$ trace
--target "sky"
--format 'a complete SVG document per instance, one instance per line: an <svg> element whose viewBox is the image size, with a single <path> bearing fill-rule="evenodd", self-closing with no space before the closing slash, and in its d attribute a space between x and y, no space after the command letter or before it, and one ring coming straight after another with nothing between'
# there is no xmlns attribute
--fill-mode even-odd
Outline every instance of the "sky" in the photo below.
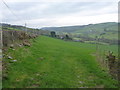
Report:
<svg viewBox="0 0 120 90"><path fill-rule="evenodd" d="M118 0L99 0L101 1L95 0L1 0L0 5L0 18L1 22L6 23L18 25L24 25L26 22L27 27L35 28L48 27L69 26L78 25L83 25L99 23L108 22L117 22L118 20ZM5 2L8 6L7 8L6 5L2 2Z"/></svg>

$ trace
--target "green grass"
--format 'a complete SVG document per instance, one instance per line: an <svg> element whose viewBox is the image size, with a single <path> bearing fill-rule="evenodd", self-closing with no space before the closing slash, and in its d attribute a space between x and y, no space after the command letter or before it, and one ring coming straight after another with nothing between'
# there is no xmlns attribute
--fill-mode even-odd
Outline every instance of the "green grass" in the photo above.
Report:
<svg viewBox="0 0 120 90"><path fill-rule="evenodd" d="M6 60L8 72L8 79L4 80L3 83L3 87L6 88L30 88L28 87L35 88L73 88L86 87L90 88L93 87L98 87L115 88L117 83L117 81L111 78L111 77L107 72L103 72L95 58L96 57L91 54L95 53L95 45L82 43L72 42L68 42L56 39L43 36L36 38L35 42L34 43L31 39L32 45L31 47L24 47L18 48L14 51L10 49L9 50L8 54L18 61L17 62L9 63L11 61L7 59Z"/></svg>

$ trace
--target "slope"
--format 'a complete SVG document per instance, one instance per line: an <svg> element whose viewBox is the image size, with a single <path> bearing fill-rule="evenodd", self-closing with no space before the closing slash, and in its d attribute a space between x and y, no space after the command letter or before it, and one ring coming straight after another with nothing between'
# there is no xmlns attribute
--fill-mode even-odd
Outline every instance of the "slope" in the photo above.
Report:
<svg viewBox="0 0 120 90"><path fill-rule="evenodd" d="M103 35L102 36L102 38L104 38L112 40L118 40L118 23L114 22L108 22L104 23L92 24L84 25L70 26L56 27L48 27L40 28L44 30L55 31L59 33L63 32L64 33L70 33L74 36L72 37L76 37L76 35L81 36L87 37L94 38L97 36Z"/></svg>
<svg viewBox="0 0 120 90"><path fill-rule="evenodd" d="M5 23L0 23L0 29L4 31L14 31L12 30L17 31L27 31L28 33L41 34L45 35L49 35L50 32L46 30L43 30L35 28L31 28L23 26L17 25L13 25Z"/></svg>
<svg viewBox="0 0 120 90"><path fill-rule="evenodd" d="M93 30L99 31L100 30L104 31L104 29L108 29L112 30L117 31L117 26L119 25L115 22L108 22L104 23L93 24L83 25L72 26L68 26L54 27L46 27L40 28L44 30L48 30L52 31L53 29L53 31L66 32L73 32L71 33L78 32L82 32L84 29L84 32L89 29L90 30L95 29Z"/></svg>
<svg viewBox="0 0 120 90"><path fill-rule="evenodd" d="M113 80L110 75L109 76L107 72L102 71L95 59L96 58L92 55L95 51L95 47L93 45L89 44L82 43L68 42L43 36L37 38L37 39L33 41L31 39L32 45L31 47L26 47L16 48L15 50L9 49L9 51L7 54L11 56L17 62L11 62L11 60L7 59L7 58L3 61L7 63L7 79L3 80L3 87L6 88L22 88L20 87L27 88L78 88L103 87L112 88L116 87L117 81Z"/></svg>

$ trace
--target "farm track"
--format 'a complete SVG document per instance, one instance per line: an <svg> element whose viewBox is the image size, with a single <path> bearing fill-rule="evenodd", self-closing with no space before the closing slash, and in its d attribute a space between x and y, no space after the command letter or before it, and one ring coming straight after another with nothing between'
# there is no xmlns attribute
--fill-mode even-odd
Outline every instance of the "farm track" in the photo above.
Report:
<svg viewBox="0 0 120 90"><path fill-rule="evenodd" d="M106 72L100 68L98 63L95 58L95 56L91 55L91 54L95 52L95 47L92 46L94 45L90 45L83 43L68 42L43 36L36 38L33 42L31 39L32 45L29 47L25 47L17 48L14 50L10 49L7 54L12 57L17 62L8 63L13 60L7 59L6 58L6 62L10 65L6 68L9 68L8 73L8 79L4 80L3 83L3 87L6 88L55 88L107 88L115 88L117 83L117 81L112 79L112 77Z"/></svg>

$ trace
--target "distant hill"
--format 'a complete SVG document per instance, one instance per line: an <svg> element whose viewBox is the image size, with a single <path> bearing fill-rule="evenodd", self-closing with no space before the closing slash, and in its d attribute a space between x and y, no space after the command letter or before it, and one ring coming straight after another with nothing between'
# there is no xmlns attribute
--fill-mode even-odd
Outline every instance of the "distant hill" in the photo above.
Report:
<svg viewBox="0 0 120 90"><path fill-rule="evenodd" d="M102 30L103 32L104 29L117 31L117 27L118 23L114 22L108 22L106 23L92 24L84 25L70 26L56 27L44 27L40 29L45 30L55 31L64 32L73 32L71 33L77 32L85 32L87 30L96 30L94 31L98 30ZM83 30L84 30L85 31L83 31Z"/></svg>
<svg viewBox="0 0 120 90"><path fill-rule="evenodd" d="M25 31L27 28L27 32L44 35L48 36L50 35L50 31L55 31L57 35L62 35L62 36L67 34L71 38L75 41L90 41L94 42L92 41L96 42L96 39L97 41L99 37L99 41L105 43L114 44L118 44L118 23L114 22L107 22L105 23L92 24L84 25L71 26L57 27L45 27L40 29L28 28L30 27L25 28L24 26L12 25L8 24L0 24L0 27L2 30L21 30ZM2 25L2 28L1 26Z"/></svg>
<svg viewBox="0 0 120 90"><path fill-rule="evenodd" d="M96 36L100 36L101 34L104 38L111 39L118 39L118 23L114 22L107 22L105 23L92 24L84 25L71 26L59 27L45 27L40 29L44 30L55 31L59 33L61 32L66 33L70 33L74 35L78 35L90 37L95 38Z"/></svg>

